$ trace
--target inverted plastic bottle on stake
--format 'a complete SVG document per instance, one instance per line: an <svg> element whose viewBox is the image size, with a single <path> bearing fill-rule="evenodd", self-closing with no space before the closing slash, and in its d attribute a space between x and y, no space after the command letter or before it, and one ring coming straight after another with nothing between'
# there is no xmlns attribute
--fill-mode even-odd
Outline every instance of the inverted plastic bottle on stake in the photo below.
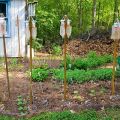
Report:
<svg viewBox="0 0 120 120"><path fill-rule="evenodd" d="M115 40L119 40L120 38L120 23L118 19L114 24L113 23L112 30L111 39Z"/></svg>
<svg viewBox="0 0 120 120"><path fill-rule="evenodd" d="M63 20L65 19L61 20L60 33L60 34L62 37L63 39L65 36L65 20ZM71 36L72 28L70 24L71 20L68 19L67 22L67 28L66 33L67 31L67 37L69 38Z"/></svg>
<svg viewBox="0 0 120 120"><path fill-rule="evenodd" d="M34 19L32 22L32 38L35 39L36 39L37 35L37 30ZM25 30L26 34L26 39L29 40L30 38L30 34L29 25L29 21L26 21L26 32Z"/></svg>
<svg viewBox="0 0 120 120"><path fill-rule="evenodd" d="M6 22L4 18L5 17L0 17L0 35L2 35L6 33Z"/></svg>

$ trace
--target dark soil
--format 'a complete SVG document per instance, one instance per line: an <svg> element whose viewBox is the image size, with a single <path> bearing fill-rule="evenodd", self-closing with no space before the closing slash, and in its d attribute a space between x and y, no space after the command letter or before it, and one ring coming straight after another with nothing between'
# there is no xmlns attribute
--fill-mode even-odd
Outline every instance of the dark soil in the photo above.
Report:
<svg viewBox="0 0 120 120"><path fill-rule="evenodd" d="M28 116L32 116L33 115L41 112L52 111L62 111L67 109L68 110L79 111L82 109L87 109L94 108L98 110L98 109L102 109L105 107L110 107L119 106L120 104L120 96L118 95L120 91L119 88L119 82L116 82L116 94L119 96L115 96L111 97L111 81L100 81L96 83L92 82L81 84L74 84L68 85L67 98L66 102L65 100L64 102L63 95L64 92L63 87L63 83L53 79L51 77L44 82L40 83L34 82L32 83L33 93L33 102L32 106L30 103L29 94L29 89L30 81L28 76L27 78L26 72L28 69L29 63L27 60L23 60L22 64L23 68L21 69L17 68L17 69L10 71L9 69L10 82L10 86L11 96L9 99L8 96L7 86L6 79L6 75L4 71L0 73L0 114L20 115L17 109L17 96L22 95L23 97L27 102L28 112ZM50 62L51 66L54 65L53 67L57 67L60 61L54 61L47 61L48 63ZM34 64L36 63L35 61Z"/></svg>

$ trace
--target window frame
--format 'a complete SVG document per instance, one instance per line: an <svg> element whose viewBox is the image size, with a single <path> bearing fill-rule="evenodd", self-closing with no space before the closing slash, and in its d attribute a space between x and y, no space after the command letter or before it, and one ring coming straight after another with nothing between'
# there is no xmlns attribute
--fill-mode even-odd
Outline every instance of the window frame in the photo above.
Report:
<svg viewBox="0 0 120 120"><path fill-rule="evenodd" d="M10 0L0 0L0 3L2 3L6 4L6 15L5 19L7 19L6 22L7 20L6 24L7 28L6 26L7 34L6 32L5 37L11 37L10 34L11 36L10 29ZM0 37L2 37L1 34Z"/></svg>

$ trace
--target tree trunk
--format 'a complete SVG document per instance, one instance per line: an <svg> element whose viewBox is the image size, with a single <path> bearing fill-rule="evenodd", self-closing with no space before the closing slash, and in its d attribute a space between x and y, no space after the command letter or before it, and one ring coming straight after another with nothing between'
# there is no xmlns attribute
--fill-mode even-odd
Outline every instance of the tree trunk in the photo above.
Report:
<svg viewBox="0 0 120 120"><path fill-rule="evenodd" d="M78 26L78 27L80 31L80 35L82 31L81 28L82 30L82 0L81 0L77 2L78 15L78 21L79 19Z"/></svg>
<svg viewBox="0 0 120 120"><path fill-rule="evenodd" d="M92 32L95 28L96 18L96 9L97 3L96 5L97 1L98 0L93 0L93 4L92 15Z"/></svg>
<svg viewBox="0 0 120 120"><path fill-rule="evenodd" d="M97 28L99 28L100 24L100 13L101 7L101 3L99 1L98 13L98 21Z"/></svg>
<svg viewBox="0 0 120 120"><path fill-rule="evenodd" d="M114 11L113 20L113 24L118 16L118 0L114 0Z"/></svg>

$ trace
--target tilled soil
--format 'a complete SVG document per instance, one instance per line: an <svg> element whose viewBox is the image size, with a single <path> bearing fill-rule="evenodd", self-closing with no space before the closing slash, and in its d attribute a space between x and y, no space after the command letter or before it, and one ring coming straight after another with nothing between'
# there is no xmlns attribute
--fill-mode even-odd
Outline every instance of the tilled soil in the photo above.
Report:
<svg viewBox="0 0 120 120"><path fill-rule="evenodd" d="M25 74L28 69L28 62L24 62L23 64L24 68L20 69L9 71L10 81L10 86L11 96L9 99L8 96L7 85L6 80L6 76L5 71L1 72L0 73L0 113L3 114L7 114L20 116L19 115L17 104L17 98L19 95L23 96L23 97L27 103L26 105L28 108L28 116L32 116L33 115L41 112L52 111L59 111L68 110L79 111L82 109L87 109L94 108L98 110L99 109L104 109L104 107L113 107L118 106L119 108L120 102L120 95L119 97L120 87L119 80L116 81L116 96L111 96L111 81L100 81L95 83L93 82L86 83L82 84L78 84L74 83L75 84L68 85L67 98L66 102L63 98L64 97L63 92L64 94L63 86L63 82L58 81L53 79L50 77L44 82L39 83L35 82L32 83L33 93L33 102L32 106L30 103L29 94L29 88L30 82L29 77ZM55 65L55 60L54 63Z"/></svg>

